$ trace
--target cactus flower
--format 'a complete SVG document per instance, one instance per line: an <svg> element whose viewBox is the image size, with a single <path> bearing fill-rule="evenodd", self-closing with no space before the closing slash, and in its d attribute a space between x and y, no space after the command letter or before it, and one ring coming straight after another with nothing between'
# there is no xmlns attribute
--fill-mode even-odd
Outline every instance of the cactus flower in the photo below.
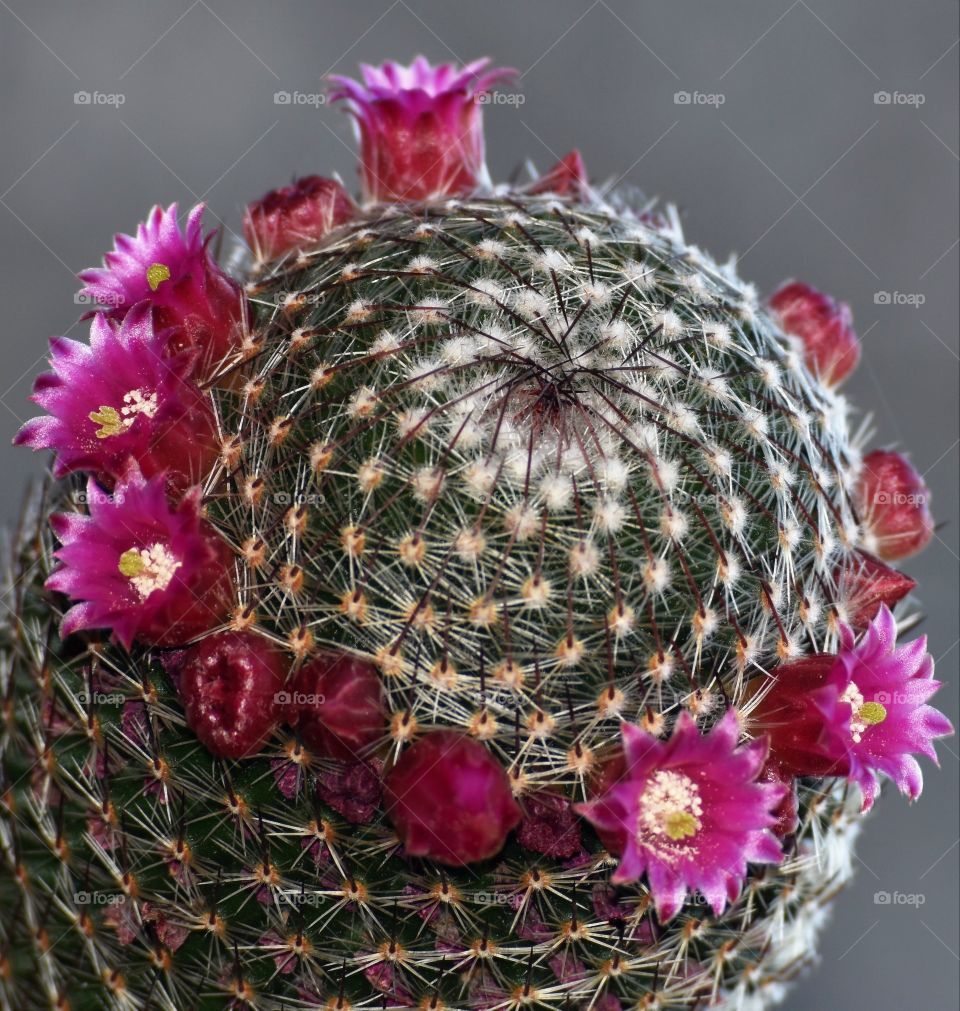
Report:
<svg viewBox="0 0 960 1011"><path fill-rule="evenodd" d="M670 738L663 742L630 723L621 724L624 761L622 775L589 802L577 805L575 810L603 832L618 839L620 861L612 879L616 883L633 882L645 873L661 920L668 921L679 911L687 893L698 890L718 916L738 895L750 861L778 863L782 856L780 844L770 830L777 820L771 812L783 800L784 786L757 781L767 753L767 743L761 739L738 746L739 722L736 712L730 709L708 734L701 734L691 715L682 711Z"/></svg>
<svg viewBox="0 0 960 1011"><path fill-rule="evenodd" d="M809 656L776 668L772 685L757 706L752 719L771 738L771 758L783 771L799 776L845 776L860 786L864 810L871 808L877 793L879 772L891 777L901 792L916 800L922 789L922 772L913 754L922 754L937 762L933 739L953 733L950 722L941 712L925 703L941 685L932 679L934 663L924 636L898 647L896 643L896 622L885 604L858 642L850 628L844 628L840 653Z"/></svg>
<svg viewBox="0 0 960 1011"><path fill-rule="evenodd" d="M864 458L856 495L866 533L866 542L869 549L886 561L897 560L916 553L924 548L933 536L934 524L928 505L931 494L922 477L903 455L890 450L875 450Z"/></svg>
<svg viewBox="0 0 960 1011"><path fill-rule="evenodd" d="M32 399L48 414L28 421L15 438L15 443L56 452L54 472L58 477L84 469L112 482L124 473L132 456L146 478L167 470L179 488L201 481L219 455L215 418L207 401L189 377L193 355L166 356L171 331L156 333L148 302L136 304L116 327L100 312L92 319L90 345L62 338L51 339L51 372L37 378Z"/></svg>
<svg viewBox="0 0 960 1011"><path fill-rule="evenodd" d="M200 488L191 489L174 509L167 501L163 476L146 479L134 468L115 486L112 498L105 495L91 479L86 492L89 514L61 513L51 516L51 526L62 545L54 554L61 564L46 581L47 588L66 594L75 601L62 620L61 633L64 637L84 629L105 628L128 650L134 640L148 645L177 646L221 623L233 600L231 553L200 516Z"/></svg>
<svg viewBox="0 0 960 1011"><path fill-rule="evenodd" d="M378 68L362 64L362 83L340 75L332 76L332 101L344 101L354 119L361 145L362 175L365 195L371 200L412 202L445 195L468 193L487 182L482 125L482 104L496 83L515 73L507 68L487 69L490 60L480 59L460 68L450 64L432 66L424 57L417 57L409 67L388 61Z"/></svg>
<svg viewBox="0 0 960 1011"><path fill-rule="evenodd" d="M249 632L228 632L203 639L186 652L181 669L179 686L188 725L208 750L215 756L236 759L254 753L262 746L276 727L281 711L280 699L286 667L283 655L263 637Z"/></svg>
<svg viewBox="0 0 960 1011"><path fill-rule="evenodd" d="M78 277L86 283L80 295L114 318L120 318L136 303L146 300L154 307L157 328L175 327L176 333L170 345L171 352L190 347L198 352L198 369L204 374L221 361L241 340L246 321L245 300L240 286L215 264L208 248L214 232L204 237L202 230L203 204L198 204L190 212L182 230L177 219L177 206L176 202L165 209L156 205L134 235L115 235L115 249L104 256L104 267L83 270Z"/></svg>
<svg viewBox="0 0 960 1011"><path fill-rule="evenodd" d="M350 196L337 180L312 175L297 179L290 185L271 191L247 207L244 218L244 234L248 243L260 260L269 260L279 257L284 253L318 241L332 229L352 219L358 210Z"/></svg>
<svg viewBox="0 0 960 1011"><path fill-rule="evenodd" d="M491 858L502 848L507 835L521 820L521 811L513 796L506 772L489 751L479 742L457 731L432 731L412 745L388 774L385 784L385 804L387 812L408 855L426 857L451 866L465 865Z"/></svg>
<svg viewBox="0 0 960 1011"><path fill-rule="evenodd" d="M778 317L785 332L799 338L803 345L807 366L830 386L840 384L856 367L860 358L860 344L853 325L851 309L844 303L839 303L808 285L794 281L784 285L769 298L769 305Z"/></svg>
<svg viewBox="0 0 960 1011"><path fill-rule="evenodd" d="M382 687L375 667L370 663L346 654L325 653L303 666L294 681L287 704L290 722L306 745L322 756L348 760L359 758L365 750L384 735L386 721Z"/></svg>

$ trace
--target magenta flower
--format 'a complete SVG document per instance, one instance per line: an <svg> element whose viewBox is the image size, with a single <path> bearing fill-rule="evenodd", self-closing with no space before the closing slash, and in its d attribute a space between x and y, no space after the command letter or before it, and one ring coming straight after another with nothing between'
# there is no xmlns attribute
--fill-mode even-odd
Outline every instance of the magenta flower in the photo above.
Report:
<svg viewBox="0 0 960 1011"><path fill-rule="evenodd" d="M858 643L851 629L844 627L840 654L821 654L801 659L775 669L776 681L755 709L756 724L771 738L771 759L785 771L796 776L846 776L861 787L864 811L871 807L878 791L878 772L890 776L901 792L916 800L922 789L922 772L913 754L922 754L937 762L933 739L953 733L949 719L936 709L925 704L941 685L932 679L934 665L924 636L897 648L896 623L890 611L884 604Z"/></svg>
<svg viewBox="0 0 960 1011"><path fill-rule="evenodd" d="M739 720L732 709L705 735L700 733L692 716L682 711L670 738L663 742L630 723L621 725L624 758L622 774L602 789L593 801L577 805L576 810L596 827L607 844L614 839L621 860L612 878L614 883L636 882L645 873L661 920L666 922L679 911L688 892L699 891L718 916L738 896L749 862L778 862L782 859L781 845L770 830L776 820L771 811L782 801L784 786L757 781L767 753L767 742L760 738L738 747Z"/></svg>
<svg viewBox="0 0 960 1011"><path fill-rule="evenodd" d="M178 208L176 202L165 209L155 206L146 221L138 225L136 236L116 234L114 251L105 254L103 267L84 270L78 277L87 284L80 293L114 318L120 318L136 303L147 299L155 310L155 322L158 328L176 327L177 331L171 344L172 352L190 347L198 352L198 367L205 373L224 358L241 341L246 319L245 299L240 287L215 264L208 249L213 232L204 237L201 222L204 205L198 204L189 212L185 228L181 229L177 219Z"/></svg>
<svg viewBox="0 0 960 1011"><path fill-rule="evenodd" d="M175 509L168 504L163 476L145 479L135 468L115 486L112 498L105 496L92 479L88 485L88 513L54 514L49 522L63 546L54 555L62 564L46 581L47 588L66 594L76 602L64 616L60 633L64 637L84 629L108 628L128 650L135 639L148 645L177 646L221 623L232 602L232 567L229 549L200 517L200 488L190 491Z"/></svg>
<svg viewBox="0 0 960 1011"><path fill-rule="evenodd" d="M496 83L516 73L508 68L487 69L489 59L476 60L461 69L449 64L434 67L421 55L408 67L389 61L378 67L361 65L363 83L341 76L333 76L332 101L344 100L355 121L361 145L362 172L365 195L372 200L417 201L443 195L468 193L487 181L482 126L482 104Z"/></svg>
<svg viewBox="0 0 960 1011"><path fill-rule="evenodd" d="M172 330L158 333L154 330L149 303L140 302L129 311L118 328L99 312L91 324L90 345L63 338L51 339L51 372L38 377L31 399L48 413L24 424L14 441L37 450L50 449L56 453L54 472L58 478L75 471L88 471L111 483L124 473L132 456L146 477L169 470L179 488L201 480L218 456L218 441L214 413L196 385L189 378L192 355L166 356Z"/></svg>

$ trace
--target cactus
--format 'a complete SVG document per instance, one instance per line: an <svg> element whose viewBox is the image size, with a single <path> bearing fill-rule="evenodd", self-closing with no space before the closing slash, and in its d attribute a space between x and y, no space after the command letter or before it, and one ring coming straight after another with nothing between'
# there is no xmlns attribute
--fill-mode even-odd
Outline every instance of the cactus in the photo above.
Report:
<svg viewBox="0 0 960 1011"><path fill-rule="evenodd" d="M52 416L27 425L19 441L57 453L56 470L11 540L8 580L13 611L2 627L0 994L7 1008L618 1008L769 1007L808 959L831 898L851 874L851 846L883 772L914 797L921 788L916 760L950 725L925 702L936 686L922 640L896 650L893 608L914 583L866 551L892 531L913 551L930 537L924 495L885 506L874 486L923 487L902 456L866 469L836 383L860 354L847 309L800 285L765 309L750 286L683 239L675 214L620 206L590 187L578 153L526 187L491 187L482 161L481 99L505 72L431 67L422 62L365 69L365 84L336 80L362 136L366 201L358 207L335 180L303 179L249 207L244 276L230 280L213 261L194 210L182 235L173 209L159 210L84 280L102 308L93 324L104 371L131 378L129 390L69 381L83 354L61 340L34 399ZM141 386L161 362L178 379L169 395Z"/></svg>

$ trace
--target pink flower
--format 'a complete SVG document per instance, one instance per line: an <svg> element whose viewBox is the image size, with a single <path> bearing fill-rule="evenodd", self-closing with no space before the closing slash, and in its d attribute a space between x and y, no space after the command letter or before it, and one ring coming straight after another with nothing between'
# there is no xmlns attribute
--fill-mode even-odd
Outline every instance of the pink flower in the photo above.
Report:
<svg viewBox="0 0 960 1011"><path fill-rule="evenodd" d="M338 181L313 175L297 179L290 185L268 192L263 198L247 206L244 218L244 236L259 259L271 260L286 252L316 243L335 227L349 221L355 216L357 209L349 195Z"/></svg>
<svg viewBox="0 0 960 1011"><path fill-rule="evenodd" d="M124 473L132 456L146 477L168 470L180 490L205 476L219 453L214 413L196 385L189 378L193 356L183 354L171 357L166 354L172 331L155 333L149 304L141 301L127 313L118 329L100 312L92 319L90 345L57 337L51 340L51 372L38 377L31 399L48 413L24 424L14 441L37 450L52 449L56 455L54 471L57 478L82 469L111 483Z"/></svg>
<svg viewBox="0 0 960 1011"><path fill-rule="evenodd" d="M863 631L876 616L881 606L885 605L891 608L916 587L916 582L909 576L892 568L865 552L855 551L836 570L834 575L838 588L839 599L844 607L847 621L857 631Z"/></svg>
<svg viewBox="0 0 960 1011"><path fill-rule="evenodd" d="M78 277L87 284L80 293L115 318L120 318L136 303L147 300L155 310L155 323L158 328L177 328L169 348L173 351L191 347L198 352L198 367L203 374L226 357L241 340L246 320L245 300L240 287L215 264L208 249L213 233L203 237L201 222L204 206L200 203L190 211L184 231L178 223L175 203L165 210L159 206L154 207L146 221L138 226L136 236L116 234L114 251L105 254L103 267L84 270Z"/></svg>
<svg viewBox="0 0 960 1011"><path fill-rule="evenodd" d="M930 493L922 477L904 456L894 451L876 450L865 456L856 492L856 496L870 547L879 557L887 561L900 559L919 552L933 538L934 522L928 507Z"/></svg>
<svg viewBox="0 0 960 1011"><path fill-rule="evenodd" d="M846 304L835 302L832 298L801 282L789 282L773 294L769 301L770 307L778 315L783 331L799 338L804 347L806 365L830 385L840 384L856 367L860 358L859 340L853 327L851 311Z"/></svg>
<svg viewBox="0 0 960 1011"><path fill-rule="evenodd" d="M452 63L435 67L420 56L408 67L389 61L378 67L361 65L363 83L341 76L333 76L332 101L344 100L355 121L361 145L362 172L365 195L370 199L392 201L418 201L444 195L469 193L487 180L482 127L482 101L496 83L516 73L506 68L488 69L489 59L479 59L459 69Z"/></svg>
<svg viewBox="0 0 960 1011"><path fill-rule="evenodd" d="M64 616L60 634L64 637L84 629L109 628L120 643L129 648L135 639L148 645L175 646L217 625L227 613L234 597L230 551L200 516L200 488L191 489L175 509L168 504L163 476L145 479L135 468L115 486L113 498L107 497L91 479L87 493L89 513L53 514L50 524L63 546L54 554L61 564L46 582L47 588L66 594L76 602Z"/></svg>
<svg viewBox="0 0 960 1011"><path fill-rule="evenodd" d="M618 838L620 863L612 878L614 883L636 882L645 873L661 920L666 922L679 911L688 892L699 890L717 916L738 896L749 862L779 862L782 856L780 844L770 830L776 820L771 812L781 801L784 787L757 781L767 753L767 742L758 739L738 747L739 723L737 714L732 709L704 736L689 713L681 712L671 737L665 742L628 723L621 726L624 760L623 774L591 801L574 808L608 837Z"/></svg>
<svg viewBox="0 0 960 1011"><path fill-rule="evenodd" d="M388 774L385 784L385 803L387 812L408 855L426 857L448 865L459 866L487 859L500 851L508 834L521 820L521 811L513 797L506 771L483 744L461 733L443 730L430 732L411 746Z"/></svg>
<svg viewBox="0 0 960 1011"><path fill-rule="evenodd" d="M374 664L344 653L329 652L320 655L302 668L294 680L288 703L288 720L305 744L320 756L346 760L359 758L370 746L384 736L386 720L382 686Z"/></svg>
<svg viewBox="0 0 960 1011"><path fill-rule="evenodd" d="M937 762L933 739L953 733L950 722L939 710L925 704L941 685L932 679L934 665L924 636L897 648L896 624L889 608L884 605L858 642L850 628L843 628L841 653L813 655L775 669L773 687L763 697L751 716L771 740L770 758L785 772L798 776L844 776L860 785L864 811L871 807L878 791L879 772L892 778L901 792L916 800L922 789L922 772L913 754L922 754Z"/></svg>

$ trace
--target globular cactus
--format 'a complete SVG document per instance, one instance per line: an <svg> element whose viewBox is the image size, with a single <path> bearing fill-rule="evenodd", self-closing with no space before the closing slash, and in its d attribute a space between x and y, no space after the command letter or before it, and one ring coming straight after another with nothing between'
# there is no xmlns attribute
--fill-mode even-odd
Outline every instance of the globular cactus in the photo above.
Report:
<svg viewBox="0 0 960 1011"><path fill-rule="evenodd" d="M524 187L492 187L483 164L482 100L507 72L416 63L365 69L364 83L335 80L361 135L365 202L358 207L337 181L310 176L250 206L244 276L232 280L213 262L195 209L184 230L161 208L83 280L99 305L89 347L58 339L34 398L46 412L17 438L56 453L55 475L13 539L9 582L16 612L3 626L0 994L6 1008L619 1008L768 1007L808 959L828 902L850 874L850 846L883 773L914 798L922 787L915 757L951 727L926 701L936 687L923 640L899 646L892 609L915 584L885 563L922 547L932 532L922 482L897 453L860 454L837 383L860 355L848 310L803 284L787 285L766 309L734 270L684 242L674 212L630 210L592 190L578 153Z"/></svg>

